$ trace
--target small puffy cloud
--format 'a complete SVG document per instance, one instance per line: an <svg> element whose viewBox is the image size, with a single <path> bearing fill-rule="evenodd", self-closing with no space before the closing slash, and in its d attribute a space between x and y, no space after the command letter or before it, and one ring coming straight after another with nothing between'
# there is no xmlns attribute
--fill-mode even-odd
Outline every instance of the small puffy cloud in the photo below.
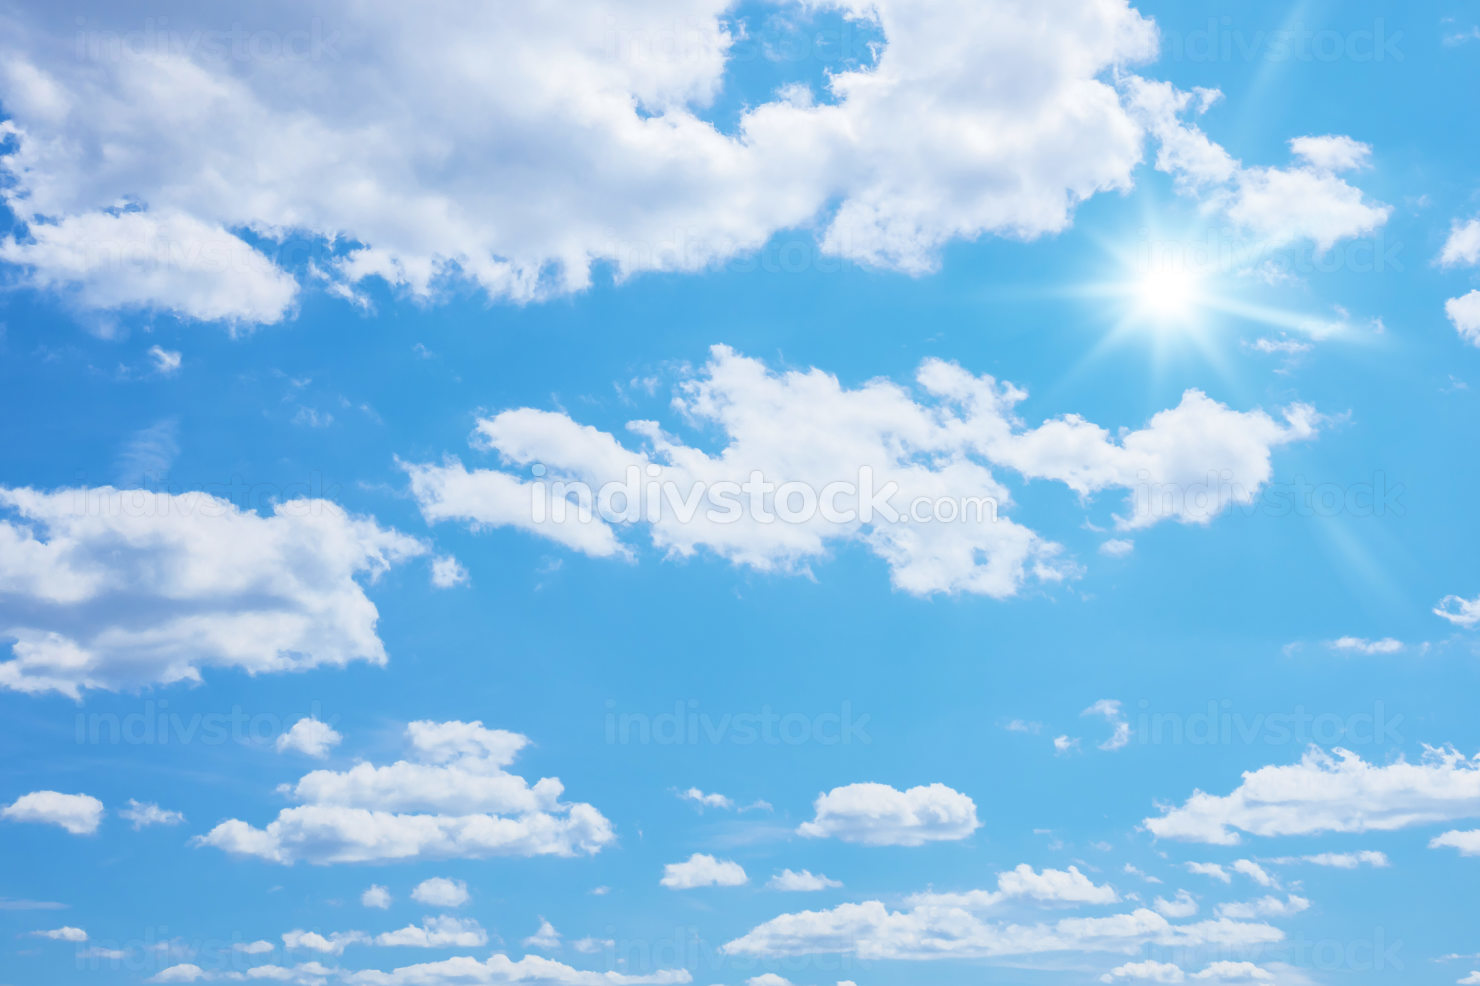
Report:
<svg viewBox="0 0 1480 986"><path fill-rule="evenodd" d="M282 934L283 947L290 950L302 949L337 955L350 945L367 943L371 940L365 933L358 931L335 932L326 936L317 932L296 929Z"/></svg>
<svg viewBox="0 0 1480 986"><path fill-rule="evenodd" d="M442 555L435 558L432 563L431 576L433 585L438 588L449 588L465 584L469 581L469 576L467 571L455 557L448 555Z"/></svg>
<svg viewBox="0 0 1480 986"><path fill-rule="evenodd" d="M182 364L182 354L178 351L164 349L157 345L150 347L147 352L153 363L155 371L162 376L168 376L178 372Z"/></svg>
<svg viewBox="0 0 1480 986"><path fill-rule="evenodd" d="M1468 600L1456 595L1450 595L1443 598L1433 611L1438 616L1464 628L1474 628L1480 621L1480 597ZM1480 302L1480 292L1476 292L1478 302Z"/></svg>
<svg viewBox="0 0 1480 986"><path fill-rule="evenodd" d="M194 963L181 963L164 968L146 981L152 983L192 983L205 979L210 978L206 971Z"/></svg>
<svg viewBox="0 0 1480 986"><path fill-rule="evenodd" d="M1167 918L1178 919L1190 917L1196 914L1198 910L1198 904L1195 898L1185 890L1179 890L1172 900L1168 900L1159 896L1154 899L1153 906L1157 912Z"/></svg>
<svg viewBox="0 0 1480 986"><path fill-rule="evenodd" d="M237 818L222 822L194 843L285 864L300 860L321 864L396 860L594 854L616 838L610 823L593 805L561 801L563 786L557 778L543 778L533 784L506 769L529 741L522 734L484 728L480 722L419 722L408 723L406 737L412 752L404 759L383 766L361 761L345 771L315 770L279 790L297 804L282 810L261 829Z"/></svg>
<svg viewBox="0 0 1480 986"><path fill-rule="evenodd" d="M1062 755L1073 752L1077 752L1080 748L1081 740L1078 738L1072 738L1066 734L1057 736L1053 740L1053 745L1056 753Z"/></svg>
<svg viewBox="0 0 1480 986"><path fill-rule="evenodd" d="M273 951L275 947L272 942L264 940L256 940L249 942L238 942L233 944L232 950L239 953L252 955L263 954Z"/></svg>
<svg viewBox="0 0 1480 986"><path fill-rule="evenodd" d="M450 948L480 948L488 942L487 932L474 920L441 915L425 918L421 925L410 925L399 930L381 933L374 938L375 945L391 947Z"/></svg>
<svg viewBox="0 0 1480 986"><path fill-rule="evenodd" d="M1165 808L1163 816L1145 819L1144 826L1158 838L1226 845L1239 844L1242 832L1265 837L1340 832L1389 831L1411 826L1480 816L1480 763L1451 749L1427 748L1421 761L1413 764L1402 759L1383 765L1369 764L1356 754L1339 748L1329 753L1313 746L1296 765L1270 765L1244 774L1241 785L1224 797L1196 791L1182 806Z"/></svg>
<svg viewBox="0 0 1480 986"><path fill-rule="evenodd" d="M1024 862L1011 870L998 873L996 891L977 890L955 893L928 892L911 895L906 902L913 907L925 906L956 907L972 910L990 908L1005 900L1029 900L1040 904L1059 905L1109 904L1118 902L1119 896L1111 886L1096 884L1073 865L1064 871L1045 867L1040 873Z"/></svg>
<svg viewBox="0 0 1480 986"><path fill-rule="evenodd" d="M735 862L720 860L713 856L695 852L687 861L665 864L660 885L671 889L680 890L711 886L730 887L744 885L749 879L743 868Z"/></svg>
<svg viewBox="0 0 1480 986"><path fill-rule="evenodd" d="M461 907L471 899L464 881L440 877L433 877L425 880L415 886L411 893L411 899L428 906L450 908Z"/></svg>
<svg viewBox="0 0 1480 986"><path fill-rule="evenodd" d="M550 921L542 918L539 927L533 934L522 940L521 944L528 948L532 948L546 951L557 949L561 946L561 936Z"/></svg>
<svg viewBox="0 0 1480 986"><path fill-rule="evenodd" d="M1468 220L1462 224L1457 222L1453 225L1439 256L1439 263L1444 266L1480 266L1480 218Z"/></svg>
<svg viewBox="0 0 1480 986"><path fill-rule="evenodd" d="M199 679L206 667L231 667L253 674L345 665L357 659L383 665L387 653L375 630L378 613L361 586L401 560L424 552L421 543L317 498L278 502L266 516L202 492L172 494L101 487L50 491L0 487L0 642L10 641L11 660L0 661L0 688L36 693L54 691L76 698L86 689L122 690Z"/></svg>
<svg viewBox="0 0 1480 986"><path fill-rule="evenodd" d="M792 892L809 892L842 887L842 883L820 874L814 874L809 870L794 871L788 868L774 875L766 884L769 889Z"/></svg>
<svg viewBox="0 0 1480 986"><path fill-rule="evenodd" d="M162 809L159 805L130 799L126 807L119 810L119 816L130 822L135 831L153 825L174 826L186 821L184 815L178 811Z"/></svg>
<svg viewBox="0 0 1480 986"><path fill-rule="evenodd" d="M1184 972L1178 965L1152 960L1146 960L1121 964L1099 978L1102 983L1111 983L1129 981L1172 984L1183 983L1186 977Z"/></svg>
<svg viewBox="0 0 1480 986"><path fill-rule="evenodd" d="M1111 538L1101 543L1099 549L1100 553L1113 557L1124 557L1130 555L1134 550L1134 541L1121 538Z"/></svg>
<svg viewBox="0 0 1480 986"><path fill-rule="evenodd" d="M902 791L882 783L854 783L823 793L814 802L815 818L799 826L797 832L806 837L831 838L867 845L919 846L932 841L950 841L968 838L981 825L971 798L941 783L919 786Z"/></svg>
<svg viewBox="0 0 1480 986"><path fill-rule="evenodd" d="M59 928L47 930L41 930L30 932L31 936L75 943L87 942L88 938L86 931L80 928L69 926L64 926Z"/></svg>
<svg viewBox="0 0 1480 986"><path fill-rule="evenodd" d="M1445 305L1446 314L1462 338L1473 345L1480 346L1480 289L1475 289L1462 296L1448 300ZM1472 606L1476 603L1472 600L1466 603ZM1474 625L1472 621L1464 625ZM1448 618L1446 613L1439 614ZM1453 600L1458 597L1446 597Z"/></svg>
<svg viewBox="0 0 1480 986"><path fill-rule="evenodd" d="M790 980L778 974L772 973L763 973L746 979L746 986L793 986Z"/></svg>
<svg viewBox="0 0 1480 986"><path fill-rule="evenodd" d="M722 794L714 793L706 793L695 787L687 789L678 793L680 799L690 801L701 807L707 807L723 809L730 809L734 807L734 802L728 797Z"/></svg>
<svg viewBox="0 0 1480 986"><path fill-rule="evenodd" d="M1097 746L1100 750L1109 752L1121 749L1129 744L1131 733L1130 727L1122 712L1121 704L1118 700L1100 699L1082 712L1080 716L1098 716L1104 718L1112 727L1112 735Z"/></svg>
<svg viewBox="0 0 1480 986"><path fill-rule="evenodd" d="M1365 167L1370 157L1372 147L1343 135L1309 136L1295 138L1290 141L1291 150L1295 155L1304 159L1316 168L1329 171L1344 171Z"/></svg>
<svg viewBox="0 0 1480 986"><path fill-rule="evenodd" d="M1275 879L1265 870L1260 865L1249 859L1238 859L1232 865L1232 869L1236 872L1246 876L1263 887L1273 887L1278 885Z"/></svg>
<svg viewBox="0 0 1480 986"><path fill-rule="evenodd" d="M392 901L392 897L388 889L381 885L373 884L361 893L360 900L361 905L368 908L381 909L388 909Z"/></svg>
<svg viewBox="0 0 1480 986"><path fill-rule="evenodd" d="M104 815L104 805L99 799L85 794L68 794L47 790L27 793L0 810L0 817L11 821L49 824L58 826L75 835L84 835L96 832Z"/></svg>
<svg viewBox="0 0 1480 986"><path fill-rule="evenodd" d="M1285 917L1308 910L1310 902L1302 897L1291 895L1283 899L1272 896L1266 896L1249 902L1230 902L1219 904L1215 909L1218 917L1233 920L1248 920L1273 917Z"/></svg>
<svg viewBox="0 0 1480 986"><path fill-rule="evenodd" d="M1463 856L1475 856L1480 855L1480 830L1449 830L1431 839L1428 844L1430 849L1449 848L1457 850Z"/></svg>
<svg viewBox="0 0 1480 986"><path fill-rule="evenodd" d="M1367 655L1388 655L1402 652L1406 646L1403 642L1393 638L1370 639L1350 636L1344 636L1329 642L1328 647L1337 651Z"/></svg>
<svg viewBox="0 0 1480 986"><path fill-rule="evenodd" d="M1391 863L1384 852L1366 850L1362 851L1337 853L1332 852L1313 854L1296 857L1282 857L1271 862L1285 864L1301 862L1327 867L1345 869L1354 869L1364 865L1380 868L1388 867Z"/></svg>
<svg viewBox="0 0 1480 986"><path fill-rule="evenodd" d="M312 717L304 717L295 722L291 728L277 737L275 747L278 752L295 751L314 758L321 759L327 756L331 750L341 742L343 736L327 724Z"/></svg>
<svg viewBox="0 0 1480 986"><path fill-rule="evenodd" d="M1183 864L1187 871L1194 874L1205 876L1227 883L1231 883L1231 875L1219 864L1208 862L1198 862L1192 861Z"/></svg>

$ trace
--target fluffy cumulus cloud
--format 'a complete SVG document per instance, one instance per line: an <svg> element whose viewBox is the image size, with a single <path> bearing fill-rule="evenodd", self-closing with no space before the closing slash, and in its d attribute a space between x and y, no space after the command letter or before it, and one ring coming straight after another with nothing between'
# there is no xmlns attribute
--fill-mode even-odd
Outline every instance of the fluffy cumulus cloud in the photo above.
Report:
<svg viewBox="0 0 1480 986"><path fill-rule="evenodd" d="M814 874L809 870L794 871L788 868L774 875L765 885L770 889L788 892L810 892L843 887L842 883L820 874Z"/></svg>
<svg viewBox="0 0 1480 986"><path fill-rule="evenodd" d="M278 752L293 751L315 758L323 758L342 741L342 736L329 725L311 717L305 717L294 723L292 727L277 737L275 747Z"/></svg>
<svg viewBox="0 0 1480 986"><path fill-rule="evenodd" d="M1040 904L1068 904L1072 905L1111 904L1118 902L1120 897L1110 885L1096 885L1074 865L1063 871L1045 867L1040 873L1024 862L1012 870L998 874L996 891L977 890L955 893L928 892L911 896L907 901L913 906L959 907L971 909L988 908L1008 900L1025 900Z"/></svg>
<svg viewBox="0 0 1480 986"><path fill-rule="evenodd" d="M1274 975L1268 970L1246 961L1232 961L1224 960L1213 962L1201 970L1189 974L1176 964L1150 960L1121 964L1099 978L1104 983L1138 982L1178 984L1188 982L1237 983L1266 983L1274 981Z"/></svg>
<svg viewBox="0 0 1480 986"><path fill-rule="evenodd" d="M104 804L97 798L84 794L68 794L47 790L22 795L10 804L0 809L0 817L12 821L48 824L60 827L75 835L87 835L97 831L104 814Z"/></svg>
<svg viewBox="0 0 1480 986"><path fill-rule="evenodd" d="M560 801L564 786L556 778L543 778L531 784L506 769L529 740L520 734L483 728L481 722L412 722L407 728L408 758L384 766L362 761L346 771L315 770L280 790L295 803L260 829L238 818L221 822L196 842L233 853L288 864L301 860L321 864L417 859L595 854L615 838L610 822L593 805Z"/></svg>
<svg viewBox="0 0 1480 986"><path fill-rule="evenodd" d="M1271 477L1273 449L1314 435L1319 419L1309 406L1293 405L1278 419L1260 410L1238 412L1193 389L1141 428L1116 433L1071 414L1028 429L1013 414L1025 391L944 361L928 359L917 371L914 390L880 379L850 389L820 370L774 372L761 362L717 345L707 366L680 378L674 403L684 425L725 436L714 451L686 443L659 421L631 421L632 444L559 413L525 408L503 412L478 422L475 442L502 458L503 468L468 468L458 460L406 464L412 490L427 520L527 529L591 556L630 556L626 533L644 524L654 547L681 558L703 551L761 571L801 572L840 542L861 543L887 563L894 586L911 593L966 592L1009 597L1030 581L1053 582L1073 573L1058 545L1005 516L1013 499L991 467L1063 484L1082 497L1113 489L1126 495L1119 527L1139 530L1165 519L1204 525L1232 504L1251 503Z"/></svg>
<svg viewBox="0 0 1480 986"><path fill-rule="evenodd" d="M387 654L376 633L377 611L362 585L401 560L424 552L421 543L320 499L279 502L266 516L202 492L171 494L103 487L52 491L0 488L0 641L9 641L12 659L0 662L0 687L33 693L53 691L76 697L85 689L125 689L160 683L199 680L206 667L231 667L253 674L342 665L358 660L384 664Z"/></svg>
<svg viewBox="0 0 1480 986"><path fill-rule="evenodd" d="M1468 758L1451 749L1428 749L1419 763L1401 760L1385 765L1370 764L1354 753L1338 748L1330 753L1313 747L1296 764L1266 766L1243 774L1241 784L1227 796L1196 791L1182 806L1167 808L1162 816L1145 819L1144 826L1159 838L1228 845L1240 843L1243 833L1265 837L1337 832L1387 831L1412 826L1480 816L1480 760Z"/></svg>
<svg viewBox="0 0 1480 986"><path fill-rule="evenodd" d="M1155 57L1156 29L1124 0L1018 0L783 4L784 16L840 15L882 39L876 56L834 65L825 85L741 94L748 109L721 130L707 112L732 85L730 58L742 35L723 0L581 0L560 9L449 0L434 18L402 5L311 0L290 10L236 2L183 9L144 31L124 10L98 6L83 20L38 6L9 24L0 53L0 101L7 107L4 197L26 228L2 248L34 284L67 288L85 306L152 308L226 322L272 322L284 316L303 277L350 297L370 277L427 297L455 278L470 281L493 297L524 300L581 289L601 263L624 275L647 270L693 270L759 247L780 229L811 228L825 254L910 271L929 269L944 242L988 234L1027 238L1064 229L1076 204L1100 191L1127 188L1142 152L1143 128L1108 79L1119 67ZM308 257L295 244L323 244Z"/></svg>
<svg viewBox="0 0 1480 986"><path fill-rule="evenodd" d="M721 860L711 855L696 852L686 860L680 862L665 864L660 884L668 889L681 890L703 887L728 887L744 885L749 879L741 865L732 861Z"/></svg>
<svg viewBox="0 0 1480 986"><path fill-rule="evenodd" d="M835 788L818 796L814 803L815 818L797 827L798 834L816 838L833 838L866 845L920 846L928 842L966 839L981 825L971 798L941 783L918 786L902 791L885 784L865 782Z"/></svg>
<svg viewBox="0 0 1480 986"><path fill-rule="evenodd" d="M1471 267L1480 266L1480 219L1471 219L1463 223L1455 223L1441 251L1438 262L1443 267ZM1446 314L1462 338L1474 345L1480 346L1480 290L1472 290L1465 294L1449 299L1445 306Z"/></svg>
<svg viewBox="0 0 1480 986"><path fill-rule="evenodd" d="M392 897L388 889L383 885L373 884L360 895L360 902L363 907L383 910L388 909L392 901Z"/></svg>
<svg viewBox="0 0 1480 986"><path fill-rule="evenodd" d="M414 887L411 893L412 900L428 906L441 907L461 907L471 899L465 882L443 877L432 877L421 882Z"/></svg>

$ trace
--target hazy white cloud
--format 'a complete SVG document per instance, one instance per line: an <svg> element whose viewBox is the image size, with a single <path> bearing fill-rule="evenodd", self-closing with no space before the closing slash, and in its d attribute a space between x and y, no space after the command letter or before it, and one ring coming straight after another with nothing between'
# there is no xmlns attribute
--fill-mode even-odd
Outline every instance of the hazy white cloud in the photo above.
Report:
<svg viewBox="0 0 1480 986"><path fill-rule="evenodd" d="M171 826L183 823L186 819L181 812L163 809L155 803L140 802L134 799L129 799L127 806L119 811L119 816L130 822L135 831L153 825L162 825Z"/></svg>
<svg viewBox="0 0 1480 986"><path fill-rule="evenodd" d="M432 563L432 572L431 576L433 585L439 588L449 588L469 582L469 576L467 571L456 558L448 555L443 555L434 559Z"/></svg>
<svg viewBox="0 0 1480 986"><path fill-rule="evenodd" d="M730 809L734 807L734 802L728 797L722 794L714 793L706 793L695 787L691 787L678 793L680 799L694 802L697 806L724 809Z"/></svg>
<svg viewBox="0 0 1480 986"><path fill-rule="evenodd" d="M0 817L11 821L49 824L60 827L75 835L91 834L97 831L104 814L104 804L96 798L85 794L68 794L45 790L22 795L0 811Z"/></svg>
<svg viewBox="0 0 1480 986"><path fill-rule="evenodd" d="M29 933L32 937L39 937L74 943L79 943L88 941L88 936L85 930L72 926L64 926L55 929L34 931Z"/></svg>
<svg viewBox="0 0 1480 986"><path fill-rule="evenodd" d="M26 692L56 691L76 698L86 689L120 690L181 681L198 681L206 667L234 667L252 674L344 665L355 660L384 664L387 654L376 632L377 611L360 584L424 549L419 542L316 498L278 502L266 517L202 492L171 494L103 487L65 490L0 489L0 641L10 640L12 658L0 663L0 686Z"/></svg>
<svg viewBox="0 0 1480 986"><path fill-rule="evenodd" d="M353 986L430 986L454 982L462 986L610 986L677 986L691 982L692 977L686 969L660 969L639 975L611 971L583 971L541 956L530 955L514 960L503 954L496 953L481 960L463 955L437 961L400 967L390 971L369 969L344 973L343 980Z"/></svg>
<svg viewBox="0 0 1480 986"><path fill-rule="evenodd" d="M361 905L368 908L383 909L388 909L392 901L389 889L381 885L372 884L360 896Z"/></svg>
<svg viewBox="0 0 1480 986"><path fill-rule="evenodd" d="M485 945L489 936L475 920L458 918L446 915L425 917L420 925L410 925L399 930L381 933L375 936L374 944L382 946L436 948L473 948Z"/></svg>
<svg viewBox="0 0 1480 986"><path fill-rule="evenodd" d="M842 883L820 874L814 874L809 870L794 871L788 868L774 875L766 884L769 889L792 892L809 892L842 887Z"/></svg>
<svg viewBox="0 0 1480 986"><path fill-rule="evenodd" d="M553 950L559 948L561 944L561 936L550 922L542 918L540 925L536 932L523 940L521 944L528 948L533 948L541 950Z"/></svg>
<svg viewBox="0 0 1480 986"><path fill-rule="evenodd" d="M1097 701L1083 711L1080 716L1098 716L1104 718L1112 730L1111 736L1099 744L1098 748L1103 751L1116 751L1128 745L1131 735L1131 729L1122 712L1121 704L1118 700L1102 699Z"/></svg>
<svg viewBox="0 0 1480 986"><path fill-rule="evenodd" d="M931 906L975 910L993 907L1005 900L1027 900L1043 904L1111 904L1119 901L1119 896L1111 886L1096 884L1072 864L1067 870L1045 868L1040 873L1024 862L1011 870L999 873L996 891L977 890L955 893L932 892L915 894L906 899L911 907Z"/></svg>
<svg viewBox="0 0 1480 986"><path fill-rule="evenodd" d="M1473 345L1480 346L1480 288L1447 301L1445 307L1446 314L1462 338Z"/></svg>
<svg viewBox="0 0 1480 986"><path fill-rule="evenodd" d="M1181 919L1193 916L1198 912L1199 906L1196 899L1186 890L1179 890L1171 901L1159 896L1155 898L1153 905L1154 909L1163 916L1172 919Z"/></svg>
<svg viewBox="0 0 1480 986"><path fill-rule="evenodd" d="M695 852L686 861L665 864L660 884L670 889L681 890L712 886L730 887L743 885L749 880L741 865L731 861L720 860L713 856Z"/></svg>
<svg viewBox="0 0 1480 986"><path fill-rule="evenodd" d="M1456 595L1451 595L1443 598L1432 612L1458 626L1472 628L1480 623L1480 597L1468 600ZM1480 299L1479 292L1476 299Z"/></svg>

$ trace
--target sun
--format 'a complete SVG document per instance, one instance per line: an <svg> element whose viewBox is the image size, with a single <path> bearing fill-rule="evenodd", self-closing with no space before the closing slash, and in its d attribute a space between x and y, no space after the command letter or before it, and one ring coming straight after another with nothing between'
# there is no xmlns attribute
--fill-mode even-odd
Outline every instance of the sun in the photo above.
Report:
<svg viewBox="0 0 1480 986"><path fill-rule="evenodd" d="M1203 297L1202 279L1194 270L1174 265L1153 267L1142 272L1131 286L1138 315L1162 324L1188 325L1202 305Z"/></svg>

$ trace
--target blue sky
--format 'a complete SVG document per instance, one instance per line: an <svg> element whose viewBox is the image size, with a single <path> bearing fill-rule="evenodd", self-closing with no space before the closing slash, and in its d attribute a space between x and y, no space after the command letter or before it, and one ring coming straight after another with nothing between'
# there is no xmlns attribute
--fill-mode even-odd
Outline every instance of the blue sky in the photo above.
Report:
<svg viewBox="0 0 1480 986"><path fill-rule="evenodd" d="M4 211L0 352L0 744L0 984L278 982L394 986L482 984L793 986L1106 982L1435 984L1480 981L1469 869L1480 855L1480 733L1472 714L1480 607L1472 445L1480 338L1480 146L1463 116L1480 57L1480 18L1460 3L1127 4L1104 0L825 4L575 0L558 8L312 4L7 6L0 77ZM634 474L659 501L636 514L616 491ZM869 483L900 517L863 514Z"/></svg>

